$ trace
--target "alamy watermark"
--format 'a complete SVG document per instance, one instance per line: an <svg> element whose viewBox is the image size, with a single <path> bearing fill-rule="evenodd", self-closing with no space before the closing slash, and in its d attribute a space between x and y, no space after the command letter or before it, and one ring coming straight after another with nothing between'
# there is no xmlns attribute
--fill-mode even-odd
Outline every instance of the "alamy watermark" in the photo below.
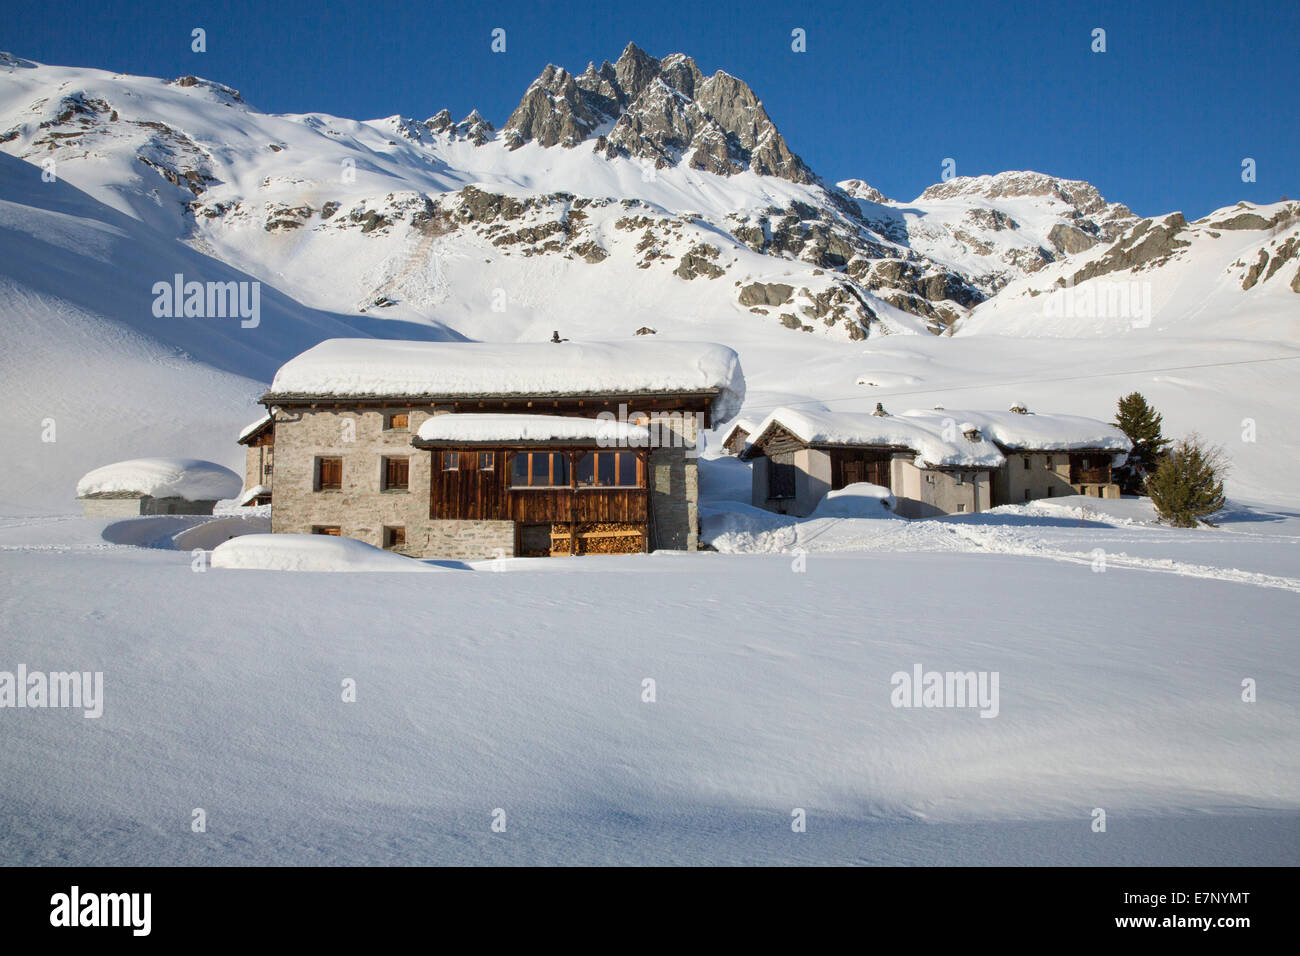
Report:
<svg viewBox="0 0 1300 956"><path fill-rule="evenodd" d="M54 672L28 671L26 664L19 664L16 672L0 671L0 708L81 708L85 718L94 719L103 716L103 672Z"/></svg>
<svg viewBox="0 0 1300 956"><path fill-rule="evenodd" d="M1043 307L1044 316L1050 318L1115 318L1127 320L1132 328L1149 328L1152 320L1152 290L1150 281L1131 281L1093 280L1076 287L1069 278L1063 286L1058 286L1046 295Z"/></svg>
<svg viewBox="0 0 1300 956"><path fill-rule="evenodd" d="M922 664L916 663L911 672L897 671L891 677L891 705L896 708L979 708L981 718L995 718L1000 712L999 694L1000 673L983 671L954 672L924 671Z"/></svg>
<svg viewBox="0 0 1300 956"><path fill-rule="evenodd" d="M239 317L241 328L256 328L260 323L260 281L201 282L197 281L185 281L183 274L177 273L171 282L159 281L152 286L152 293L155 297L152 309L153 315L158 318L216 318Z"/></svg>
<svg viewBox="0 0 1300 956"><path fill-rule="evenodd" d="M705 426L704 414L700 412L657 411L648 413L629 410L627 403L620 403L618 412L604 411L597 415L598 422L596 436L597 446L603 448L683 448L687 458L699 457L701 449L700 437Z"/></svg>

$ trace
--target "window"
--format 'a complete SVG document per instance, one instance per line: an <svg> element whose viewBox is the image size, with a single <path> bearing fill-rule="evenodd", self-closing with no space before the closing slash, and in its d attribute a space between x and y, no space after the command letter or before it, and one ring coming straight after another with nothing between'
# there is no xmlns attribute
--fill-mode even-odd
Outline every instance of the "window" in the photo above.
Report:
<svg viewBox="0 0 1300 956"><path fill-rule="evenodd" d="M409 481L409 458L402 458L393 457L382 459L383 463L384 491L404 491L408 489Z"/></svg>
<svg viewBox="0 0 1300 956"><path fill-rule="evenodd" d="M341 536L341 530L339 526L312 526L312 534L322 535Z"/></svg>
<svg viewBox="0 0 1300 956"><path fill-rule="evenodd" d="M383 529L383 548L391 550L405 547L406 541L405 529L401 526L388 526Z"/></svg>
<svg viewBox="0 0 1300 956"><path fill-rule="evenodd" d="M577 464L576 482L579 487L640 487L638 456L634 452L620 451L603 451L586 454Z"/></svg>
<svg viewBox="0 0 1300 956"><path fill-rule="evenodd" d="M340 490L342 486L342 457L322 457L317 459L317 490Z"/></svg>
<svg viewBox="0 0 1300 956"><path fill-rule="evenodd" d="M479 453L479 470L486 471L490 471L494 470L495 464L495 457L494 452L488 451Z"/></svg>
<svg viewBox="0 0 1300 956"><path fill-rule="evenodd" d="M775 499L791 498L795 497L795 465L791 462L783 462L771 461L768 470L768 497Z"/></svg>
<svg viewBox="0 0 1300 956"><path fill-rule="evenodd" d="M459 470L459 453L454 451L444 451L442 454L442 471L455 471Z"/></svg>
<svg viewBox="0 0 1300 956"><path fill-rule="evenodd" d="M1031 460L1030 456L1023 456L1023 468L1027 470L1031 468Z"/></svg>
<svg viewBox="0 0 1300 956"><path fill-rule="evenodd" d="M518 452L513 456L511 487L566 487L570 484L569 473L569 461L567 455L557 452Z"/></svg>
<svg viewBox="0 0 1300 956"><path fill-rule="evenodd" d="M1051 471L1054 467L1054 462L1052 457L1048 456L1045 460L1045 467Z"/></svg>
<svg viewBox="0 0 1300 956"><path fill-rule="evenodd" d="M959 485L963 485L965 482L965 477L964 473L958 472L955 475L955 484Z"/></svg>
<svg viewBox="0 0 1300 956"><path fill-rule="evenodd" d="M1047 489L1047 497L1054 497L1054 488L1050 486Z"/></svg>
<svg viewBox="0 0 1300 956"><path fill-rule="evenodd" d="M1025 487L1024 492L1024 500L1027 501L1031 500L1031 489Z"/></svg>
<svg viewBox="0 0 1300 956"><path fill-rule="evenodd" d="M409 426L409 413L405 412L395 412L385 416L387 417L385 428L389 430L407 430Z"/></svg>
<svg viewBox="0 0 1300 956"><path fill-rule="evenodd" d="M966 512L966 504L960 502L957 506L957 512L962 513Z"/></svg>

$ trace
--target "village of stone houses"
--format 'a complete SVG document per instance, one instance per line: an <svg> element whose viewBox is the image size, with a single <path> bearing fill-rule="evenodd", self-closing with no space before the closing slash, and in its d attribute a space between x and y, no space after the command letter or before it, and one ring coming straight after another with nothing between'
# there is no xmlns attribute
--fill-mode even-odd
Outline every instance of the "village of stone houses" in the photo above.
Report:
<svg viewBox="0 0 1300 956"><path fill-rule="evenodd" d="M1222 209L1140 216L1087 182L1025 171L939 177L913 201L892 200L861 179L824 180L782 136L745 80L701 71L689 55L625 45L600 67L547 66L511 115L366 120L260 111L230 77L132 75L0 55L0 312L6 323L0 549L0 863L15 865L517 863L1230 865L1300 863L1300 431L1299 427L1300 202L1247 193Z"/></svg>

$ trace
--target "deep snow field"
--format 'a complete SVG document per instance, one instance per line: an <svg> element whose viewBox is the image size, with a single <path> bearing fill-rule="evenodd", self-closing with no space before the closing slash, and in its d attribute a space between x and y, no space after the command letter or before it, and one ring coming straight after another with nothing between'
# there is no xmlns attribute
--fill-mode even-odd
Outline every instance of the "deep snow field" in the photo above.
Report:
<svg viewBox="0 0 1300 956"><path fill-rule="evenodd" d="M6 669L104 671L104 712L97 720L71 710L5 710L0 765L0 863L96 864L400 863L1296 864L1300 858L1300 666L1294 646L1300 585L1300 512L1234 505L1217 531L1153 527L1147 502L1060 499L957 519L778 519L726 501L736 462L705 463L705 493L714 495L704 527L720 553L425 563L430 573L195 570L190 548L212 548L237 530L265 531L265 517L94 519L51 515L0 518L0 612ZM926 670L998 672L998 710L891 707L891 676L919 664ZM791 831L793 809L806 810L807 832ZM1244 679L1257 681L1257 703L1242 702ZM191 832L193 809L206 811L206 833ZM1106 810L1106 833L1092 832L1093 809ZM642 702L644 679L655 681L655 702ZM355 680L356 702L342 701L346 679ZM496 810L505 810L505 833L491 829Z"/></svg>

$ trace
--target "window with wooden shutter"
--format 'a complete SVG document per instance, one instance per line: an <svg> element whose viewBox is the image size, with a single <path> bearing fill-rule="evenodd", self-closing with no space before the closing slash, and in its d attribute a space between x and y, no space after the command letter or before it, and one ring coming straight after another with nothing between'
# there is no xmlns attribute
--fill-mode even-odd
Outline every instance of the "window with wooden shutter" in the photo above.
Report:
<svg viewBox="0 0 1300 956"><path fill-rule="evenodd" d="M387 429L392 430L407 430L409 426L409 413L405 412L394 412L389 415L387 421Z"/></svg>
<svg viewBox="0 0 1300 956"><path fill-rule="evenodd" d="M406 541L405 528L402 526L389 526L384 528L384 548L389 549L399 549L405 547Z"/></svg>
<svg viewBox="0 0 1300 956"><path fill-rule="evenodd" d="M404 491L408 489L409 483L409 458L383 458L384 466L384 490L390 491L399 490Z"/></svg>
<svg viewBox="0 0 1300 956"><path fill-rule="evenodd" d="M317 459L317 484L318 490L340 490L342 486L342 457L323 457Z"/></svg>
<svg viewBox="0 0 1300 956"><path fill-rule="evenodd" d="M341 528L338 526L313 526L312 531L313 534L334 536L341 536Z"/></svg>

